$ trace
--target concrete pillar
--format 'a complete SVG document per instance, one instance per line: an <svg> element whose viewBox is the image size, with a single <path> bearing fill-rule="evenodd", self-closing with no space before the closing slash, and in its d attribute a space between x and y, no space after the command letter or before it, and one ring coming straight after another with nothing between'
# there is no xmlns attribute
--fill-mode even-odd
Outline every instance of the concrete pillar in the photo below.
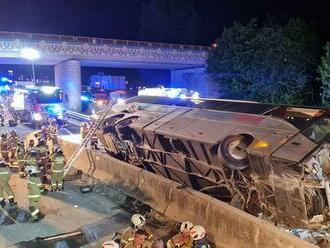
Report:
<svg viewBox="0 0 330 248"><path fill-rule="evenodd" d="M176 70L171 70L171 87L182 88L186 88L189 90L194 90L200 93L200 96L206 98L217 98L221 97L222 93L222 86L217 83L211 80L207 74L205 66L201 68L182 69Z"/></svg>
<svg viewBox="0 0 330 248"><path fill-rule="evenodd" d="M78 111L78 113L81 109L81 69L80 62L76 60L68 60L66 61L55 65L55 85L63 90L64 96L64 100L67 100L67 107L69 110Z"/></svg>

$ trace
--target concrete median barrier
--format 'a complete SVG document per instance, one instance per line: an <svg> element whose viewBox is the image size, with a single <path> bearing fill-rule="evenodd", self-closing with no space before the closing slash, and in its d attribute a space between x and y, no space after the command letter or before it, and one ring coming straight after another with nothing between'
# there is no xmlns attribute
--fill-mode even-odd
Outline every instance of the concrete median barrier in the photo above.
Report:
<svg viewBox="0 0 330 248"><path fill-rule="evenodd" d="M127 194L140 200L149 205L156 210L180 222L187 220L191 221L195 224L203 225L206 229L210 240L218 247L229 247L234 248L238 247L255 248L299 248L316 247L289 234L260 219L256 218L225 203L188 188L182 189L178 183L172 181L113 158L105 154L95 151L86 150L80 156L75 163L74 167L93 177L98 179L110 185L118 187ZM67 158L72 154L77 145L67 142L62 141L63 149Z"/></svg>

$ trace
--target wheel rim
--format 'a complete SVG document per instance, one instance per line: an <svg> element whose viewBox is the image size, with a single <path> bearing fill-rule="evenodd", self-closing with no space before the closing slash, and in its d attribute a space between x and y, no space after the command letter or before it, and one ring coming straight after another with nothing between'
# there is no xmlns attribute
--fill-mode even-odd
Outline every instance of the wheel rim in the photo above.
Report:
<svg viewBox="0 0 330 248"><path fill-rule="evenodd" d="M237 160L243 160L247 157L247 153L241 148L241 140L235 140L231 142L230 142L228 146L228 152L230 156Z"/></svg>

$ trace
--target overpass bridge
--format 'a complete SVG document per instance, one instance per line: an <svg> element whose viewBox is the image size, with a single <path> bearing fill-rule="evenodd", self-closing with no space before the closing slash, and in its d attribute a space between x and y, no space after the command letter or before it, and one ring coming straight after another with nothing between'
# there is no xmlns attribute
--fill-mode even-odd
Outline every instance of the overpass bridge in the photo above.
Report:
<svg viewBox="0 0 330 248"><path fill-rule="evenodd" d="M205 72L205 67L210 47L200 46L160 43L88 37L31 33L0 32L0 64L29 64L30 62L21 57L21 50L27 47L36 49L40 52L41 58L32 62L37 65L54 65L55 73L55 82L57 86L63 89L64 93L68 95L69 107L73 110L79 110L80 106L81 76L81 66L99 67L147 69L165 69L171 71L171 83L176 86L199 89L204 96L214 96L215 92L215 86L211 83L204 83L208 79Z"/></svg>

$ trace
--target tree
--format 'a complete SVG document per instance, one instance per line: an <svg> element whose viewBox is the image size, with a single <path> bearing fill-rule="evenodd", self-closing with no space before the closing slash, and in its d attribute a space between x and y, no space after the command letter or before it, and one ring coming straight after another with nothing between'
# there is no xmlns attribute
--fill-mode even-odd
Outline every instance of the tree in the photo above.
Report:
<svg viewBox="0 0 330 248"><path fill-rule="evenodd" d="M315 74L317 60L319 53L318 39L310 27L303 21L299 19L290 19L284 26L273 22L268 22L263 25L259 25L257 21L253 20L246 24L236 23L231 27L224 30L221 36L217 40L218 45L211 53L208 60L208 72L214 79L228 87L230 91L246 99L255 100L263 102L289 104L300 104L309 103L312 93L312 87L311 83Z"/></svg>
<svg viewBox="0 0 330 248"><path fill-rule="evenodd" d="M321 96L323 105L327 107L330 107L330 43L328 42L324 48L325 52L324 56L321 59L321 65L319 66L319 70L320 76L322 83L321 89L322 91Z"/></svg>

